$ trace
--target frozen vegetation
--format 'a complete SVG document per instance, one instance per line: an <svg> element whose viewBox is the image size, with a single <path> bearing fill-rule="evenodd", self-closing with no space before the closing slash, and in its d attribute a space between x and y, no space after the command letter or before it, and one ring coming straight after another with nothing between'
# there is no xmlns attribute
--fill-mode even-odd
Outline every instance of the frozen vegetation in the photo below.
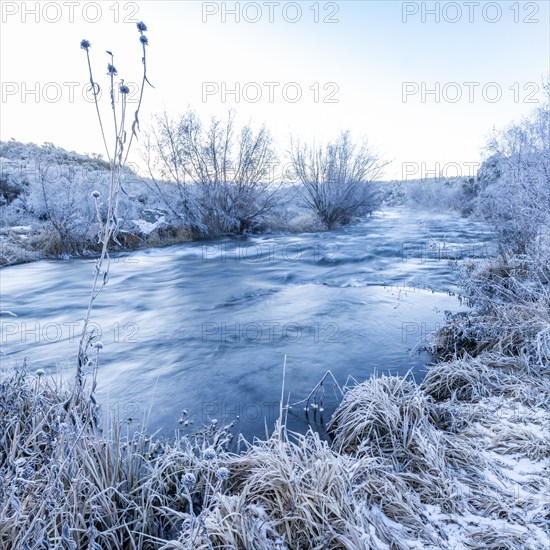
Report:
<svg viewBox="0 0 550 550"><path fill-rule="evenodd" d="M356 146L347 132L325 146L296 145L293 160L277 155L266 127L256 130L247 125L237 130L234 113L230 112L226 121L213 119L205 126L192 110L177 120L170 120L167 115L158 116L143 141L141 167L131 165L121 166L121 190L117 210L117 230L110 242L111 250L126 250L221 236L271 231L296 232L334 228L375 210L380 204L381 193L374 181L379 175L384 162L371 152L366 141ZM96 155L92 157L66 151L52 144L34 145L12 141L0 143L0 265L10 265L47 257L66 257L98 254L102 247L97 238L99 226L94 193L98 193L99 216L103 223L107 216L109 189L111 178L109 163Z"/></svg>
<svg viewBox="0 0 550 550"><path fill-rule="evenodd" d="M111 177L108 161L68 152L51 144L39 146L12 141L0 143L2 170L0 186L1 234L1 264L8 265L49 257L63 257L99 253L100 247L97 239L98 227L93 192L98 191L101 197L107 197ZM120 201L118 213L121 231L117 241L111 243L114 248L125 248L147 244L154 245L161 241L171 242L162 232L167 227L165 213L160 209L145 184L129 169L124 171L122 179L127 196ZM106 204L101 204L101 216L106 216Z"/></svg>
<svg viewBox="0 0 550 550"><path fill-rule="evenodd" d="M69 548L208 549L216 548L271 549L541 549L550 547L549 405L550 401L550 104L543 105L530 118L495 135L487 159L475 178L439 187L429 182L427 195L418 183L403 195L426 206L441 201L466 210L491 222L499 236L500 254L488 262L470 262L460 274L463 291L473 310L451 318L432 343L434 361L421 384L407 378L382 375L345 389L344 396L329 425L332 442L322 441L318 433L292 434L285 429L285 402L281 397L280 418L270 439L245 443L240 455L227 451L233 428L212 424L190 436L164 441L99 417L94 378L68 383L39 371L30 374L23 361L0 374L0 547L23 549ZM120 177L123 190L118 215L112 234L115 246L124 231L145 239L167 227L194 236L267 229L269 216L286 208L263 182L265 164L273 157L267 131L245 129L232 139L231 123L215 121L205 130L191 112L176 122L163 118L150 154L178 153L166 156L166 170L183 170L171 176L151 173L148 180ZM98 250L94 191L109 195L109 172L103 161L70 154L49 145L42 147L2 144L2 161L46 162L2 179L3 237L33 243L28 249L61 254ZM371 210L370 196L346 177L345 162L366 150L353 148L345 134L324 149L294 148L297 186L284 188L283 197L295 193L318 223L330 228ZM258 172L227 170L211 154L222 143L229 144L226 155L255 155ZM78 171L92 171L97 180L68 174L48 181L41 168L50 160ZM89 341L80 349L79 362L100 351Z"/></svg>

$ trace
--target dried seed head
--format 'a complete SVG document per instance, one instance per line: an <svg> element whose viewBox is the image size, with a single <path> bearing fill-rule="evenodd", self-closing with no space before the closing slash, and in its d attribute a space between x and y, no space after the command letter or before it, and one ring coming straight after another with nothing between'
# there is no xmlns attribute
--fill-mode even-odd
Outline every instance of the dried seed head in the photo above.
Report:
<svg viewBox="0 0 550 550"><path fill-rule="evenodd" d="M89 41L85 39L83 39L82 41L81 39L80 45L81 49L88 51L91 45Z"/></svg>
<svg viewBox="0 0 550 550"><path fill-rule="evenodd" d="M187 473L182 476L181 481L182 485L188 488L192 488L195 484L196 482L195 477L192 473Z"/></svg>
<svg viewBox="0 0 550 550"><path fill-rule="evenodd" d="M213 447L209 447L204 451L203 455L205 459L205 460L210 461L214 460L216 457L216 452L214 448Z"/></svg>
<svg viewBox="0 0 550 550"><path fill-rule="evenodd" d="M216 475L217 479L223 481L223 480L227 480L229 477L229 471L226 467L221 467L216 471Z"/></svg>

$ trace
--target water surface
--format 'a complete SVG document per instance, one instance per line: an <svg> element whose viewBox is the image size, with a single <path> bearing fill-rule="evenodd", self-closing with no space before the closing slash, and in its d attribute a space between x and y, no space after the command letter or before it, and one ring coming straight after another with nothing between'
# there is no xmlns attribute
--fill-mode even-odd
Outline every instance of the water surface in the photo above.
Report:
<svg viewBox="0 0 550 550"><path fill-rule="evenodd" d="M429 355L421 351L428 335L444 322L444 312L464 309L454 295L456 282L453 264L488 255L492 237L486 226L457 216L392 208L345 228L330 232L295 235L266 235L184 244L114 257L109 282L96 301L93 318L103 345L98 376L98 399L115 418L148 418L149 429L173 434L185 408L195 426L217 420L220 425L237 419L236 428L248 437L265 435L265 426L272 427L278 413L284 360L286 355L285 399L292 403L305 398L328 369L342 385L349 377L362 381L374 372L403 374L411 370L420 377ZM4 268L0 273L2 300L0 309L16 313L17 317L1 316L2 367L27 357L30 370L62 371L72 377L79 335L94 271L94 260L44 261ZM288 422L289 429L304 431L309 422L322 430L319 417L305 416L302 405L292 407ZM330 383L324 383L325 422L340 397Z"/></svg>

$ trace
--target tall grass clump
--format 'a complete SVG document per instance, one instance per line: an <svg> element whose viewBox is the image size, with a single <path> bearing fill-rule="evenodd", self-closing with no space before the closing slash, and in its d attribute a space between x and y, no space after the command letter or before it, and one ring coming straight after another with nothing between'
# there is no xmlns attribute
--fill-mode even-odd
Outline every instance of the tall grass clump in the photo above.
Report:
<svg viewBox="0 0 550 550"><path fill-rule="evenodd" d="M88 548L92 549L157 548L156 540L168 537L177 531L182 514L191 514L210 503L211 495L224 481L223 469L228 431L210 428L192 438L179 439L168 444L131 430L122 423L106 421L107 428L102 431L91 424L90 393L84 389L85 396L73 403L70 416L66 414L65 405L73 390L58 377L47 376L42 370L30 375L24 363L1 373L0 381L0 548ZM192 486L185 480L190 478L194 479Z"/></svg>

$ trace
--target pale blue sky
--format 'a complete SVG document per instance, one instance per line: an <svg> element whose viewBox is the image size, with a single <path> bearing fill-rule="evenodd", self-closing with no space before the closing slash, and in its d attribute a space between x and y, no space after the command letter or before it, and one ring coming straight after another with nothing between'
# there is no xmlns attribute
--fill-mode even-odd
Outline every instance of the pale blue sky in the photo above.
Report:
<svg viewBox="0 0 550 550"><path fill-rule="evenodd" d="M185 0L166 2L20 2L2 2L0 137L40 143L47 141L80 152L103 152L93 105L83 100L82 93L87 77L84 52L78 47L82 37L89 40L97 80L105 85L106 48L113 51L120 77L137 82L140 69L140 48L134 19L144 20L149 28L149 75L156 89L147 89L141 120L165 107L172 114L182 113L189 104L205 116L224 114L228 107L236 107L239 120L267 124L272 130L281 151L287 150L290 133L304 139L327 139L348 128L357 136L367 135L375 148L393 162L385 174L389 178L402 176L404 162L411 177L418 163L417 177L430 170L455 163L466 173L470 163L480 161L479 150L493 126L500 126L529 112L542 98L541 83L550 73L550 28L549 1L493 2L310 1L292 2L202 2ZM439 103L433 94L420 101L423 87L435 88L437 82L440 88ZM222 96L222 88L235 89L235 85L242 87L238 103L235 95ZM240 22L229 12L223 21L224 9L238 8ZM303 94L299 102L289 102L298 89ZM439 22L428 11L438 7ZM411 94L403 101L404 82ZM322 101L333 91L333 103ZM458 91L463 99L452 103ZM213 93L204 97L205 85ZM104 97L103 108L107 114L108 103ZM324 17L337 22L323 23Z"/></svg>

